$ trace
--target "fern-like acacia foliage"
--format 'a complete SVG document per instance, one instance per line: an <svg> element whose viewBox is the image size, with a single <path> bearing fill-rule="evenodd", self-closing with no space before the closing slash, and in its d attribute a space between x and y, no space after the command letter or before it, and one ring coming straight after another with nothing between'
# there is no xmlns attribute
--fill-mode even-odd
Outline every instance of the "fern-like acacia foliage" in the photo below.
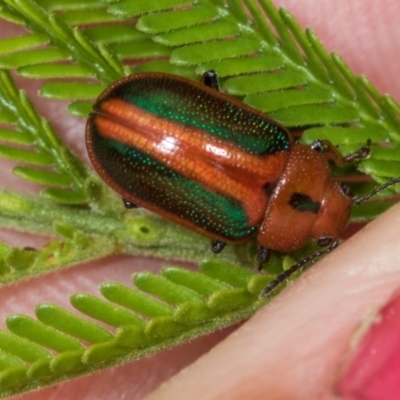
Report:
<svg viewBox="0 0 400 400"><path fill-rule="evenodd" d="M24 91L17 88L9 71L26 78L43 80L39 95L54 100L68 100L70 114L87 117L93 101L106 86L129 73L143 71L164 71L193 78L210 69L217 70L222 90L267 113L294 131L305 131L301 139L307 143L317 139L327 139L338 145L343 153L351 152L371 138L373 145L371 157L358 165L358 170L345 171L356 176L366 172L379 182L399 175L399 106L388 96L382 96L365 77L355 77L337 54L328 54L311 30L303 31L288 11L276 9L269 0L165 0L159 1L137 0L102 1L96 0L0 0L0 18L24 27L25 34L0 41L0 156L15 161L14 175L42 186L40 197L0 189L0 226L47 235L52 239L43 249L18 249L0 243L0 282L8 283L63 267L117 253L146 255L197 261L208 252L208 241L140 210L126 213L121 203L65 145L51 124L40 115ZM259 293L274 276L290 265L291 260L274 256L266 276L215 258L200 264L200 274L177 268L166 268L158 275L139 273L133 279L136 289L114 282L106 282L101 287L102 298L80 293L71 297L72 306L91 320L51 304L41 304L36 307L36 320L19 314L9 316L6 322L8 330L0 330L0 396L10 395L136 358L215 330L251 315L269 299L259 300ZM222 258L244 266L254 266L254 243L227 248ZM353 220L370 219L389 206L390 202L361 206ZM356 192L368 191L368 183L356 186Z"/></svg>

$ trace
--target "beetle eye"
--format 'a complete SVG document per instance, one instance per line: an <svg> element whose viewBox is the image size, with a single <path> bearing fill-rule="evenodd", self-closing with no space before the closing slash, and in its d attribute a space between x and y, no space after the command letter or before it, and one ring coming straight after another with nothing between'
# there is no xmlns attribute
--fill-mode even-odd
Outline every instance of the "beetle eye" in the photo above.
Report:
<svg viewBox="0 0 400 400"><path fill-rule="evenodd" d="M350 188L349 185L345 184L346 183L342 183L340 184L342 191L346 196L351 197L353 196L353 193L352 193Z"/></svg>
<svg viewBox="0 0 400 400"><path fill-rule="evenodd" d="M317 242L317 245L321 247L326 247L330 245L332 243L333 239L334 238L328 237L322 237L324 238L320 238Z"/></svg>

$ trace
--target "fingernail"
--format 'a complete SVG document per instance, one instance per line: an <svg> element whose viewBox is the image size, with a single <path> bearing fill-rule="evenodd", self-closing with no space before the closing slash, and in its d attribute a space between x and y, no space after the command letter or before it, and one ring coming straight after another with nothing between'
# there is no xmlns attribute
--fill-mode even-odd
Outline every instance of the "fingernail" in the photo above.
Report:
<svg viewBox="0 0 400 400"><path fill-rule="evenodd" d="M347 363L339 382L336 387L342 399L361 400L396 400L400 399L400 294L398 293L389 303L380 310L374 322L367 333L360 341L355 351Z"/></svg>

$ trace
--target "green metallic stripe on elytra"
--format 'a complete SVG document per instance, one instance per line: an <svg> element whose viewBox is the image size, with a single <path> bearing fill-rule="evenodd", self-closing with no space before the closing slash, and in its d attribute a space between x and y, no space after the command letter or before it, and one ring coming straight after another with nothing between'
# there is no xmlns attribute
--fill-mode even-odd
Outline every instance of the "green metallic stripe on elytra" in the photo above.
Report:
<svg viewBox="0 0 400 400"><path fill-rule="evenodd" d="M290 145L290 140L286 132L266 118L243 109L235 104L225 101L187 82L168 78L150 77L135 79L116 86L106 98L121 98L153 114L185 125L203 130L207 133L236 144L239 148L252 154L262 156L288 149Z"/></svg>
<svg viewBox="0 0 400 400"><path fill-rule="evenodd" d="M118 186L122 187L136 197L142 199L145 203L157 205L168 213L173 214L181 219L190 221L195 225L208 232L212 233L228 240L239 240L245 238L255 232L256 228L249 226L246 215L240 203L229 198L219 195L173 171L146 155L117 141L103 138L94 129L92 133L93 149L103 168Z"/></svg>

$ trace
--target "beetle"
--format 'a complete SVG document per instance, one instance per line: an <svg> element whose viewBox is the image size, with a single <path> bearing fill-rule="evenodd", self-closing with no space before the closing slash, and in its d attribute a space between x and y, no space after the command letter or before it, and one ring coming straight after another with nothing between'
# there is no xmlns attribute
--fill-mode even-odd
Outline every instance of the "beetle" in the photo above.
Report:
<svg viewBox="0 0 400 400"><path fill-rule="evenodd" d="M271 251L290 252L302 248L309 237L326 249L302 260L296 268L301 268L306 262L337 247L339 233L347 226L353 201L348 186L331 178L331 170L326 154L327 149L335 163L340 166L369 156L369 143L344 158L334 145L327 141L316 141L310 146L294 142L288 130L270 117L232 97L219 91L217 75L213 70L204 73L202 84L171 74L151 72L133 74L114 83L99 96L87 121L86 142L89 157L96 171L105 182L121 195L127 208L143 207L185 227L207 236L212 240L211 249L218 254L227 243L247 242L252 236L257 235L259 264L267 262ZM269 291L294 271L288 270L270 287Z"/></svg>

